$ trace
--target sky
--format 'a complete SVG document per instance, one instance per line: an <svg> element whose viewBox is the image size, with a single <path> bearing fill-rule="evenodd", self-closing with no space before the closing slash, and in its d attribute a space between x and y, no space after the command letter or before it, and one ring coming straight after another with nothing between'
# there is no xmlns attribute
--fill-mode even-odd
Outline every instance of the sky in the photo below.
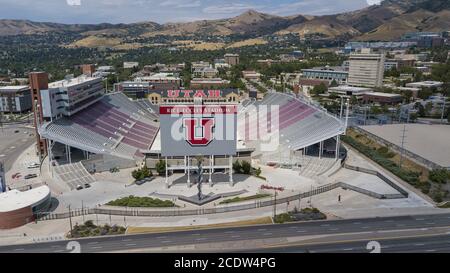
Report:
<svg viewBox="0 0 450 273"><path fill-rule="evenodd" d="M147 21L153 21L158 23L177 22L182 22L207 19L215 19L233 17L251 9L266 13L277 15L292 15L296 14L313 15L335 14L341 12L354 10L366 7L370 4L377 4L381 0L0 0L0 19L25 19L35 21L66 23L129 23Z"/></svg>

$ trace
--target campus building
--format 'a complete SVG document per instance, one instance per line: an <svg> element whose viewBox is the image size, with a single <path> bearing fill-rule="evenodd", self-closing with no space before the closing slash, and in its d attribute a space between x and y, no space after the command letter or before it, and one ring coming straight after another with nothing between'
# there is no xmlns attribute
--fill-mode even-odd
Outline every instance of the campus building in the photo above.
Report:
<svg viewBox="0 0 450 273"><path fill-rule="evenodd" d="M7 113L21 113L25 112L30 111L32 107L31 92L29 86L7 86L3 87L0 87L0 112Z"/></svg>
<svg viewBox="0 0 450 273"><path fill-rule="evenodd" d="M360 53L351 53L349 63L349 68L348 85L352 86L369 87L381 87L383 83L385 59L385 53L374 53L369 49L362 49Z"/></svg>
<svg viewBox="0 0 450 273"><path fill-rule="evenodd" d="M328 81L328 83L332 83L334 81L338 84L346 84L348 79L349 72L344 70L344 68L340 67L316 67L318 68L306 69L302 69L303 74L302 78L316 80L321 80Z"/></svg>

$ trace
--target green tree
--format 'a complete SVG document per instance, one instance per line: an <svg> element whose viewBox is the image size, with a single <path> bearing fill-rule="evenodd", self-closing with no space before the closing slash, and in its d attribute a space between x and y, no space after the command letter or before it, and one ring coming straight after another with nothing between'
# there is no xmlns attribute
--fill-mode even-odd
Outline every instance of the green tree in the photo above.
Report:
<svg viewBox="0 0 450 273"><path fill-rule="evenodd" d="M320 84L315 86L314 87L312 91L313 94L315 95L324 94L328 90L327 86L323 83Z"/></svg>
<svg viewBox="0 0 450 273"><path fill-rule="evenodd" d="M156 164L156 170L160 176L166 172L166 161L161 159L162 160L159 160Z"/></svg>
<svg viewBox="0 0 450 273"><path fill-rule="evenodd" d="M239 160L236 160L232 165L233 171L236 173L240 173L242 172L242 168L241 164Z"/></svg>
<svg viewBox="0 0 450 273"><path fill-rule="evenodd" d="M245 174L250 174L251 168L251 164L247 161L243 161L241 167L242 165L242 173Z"/></svg>

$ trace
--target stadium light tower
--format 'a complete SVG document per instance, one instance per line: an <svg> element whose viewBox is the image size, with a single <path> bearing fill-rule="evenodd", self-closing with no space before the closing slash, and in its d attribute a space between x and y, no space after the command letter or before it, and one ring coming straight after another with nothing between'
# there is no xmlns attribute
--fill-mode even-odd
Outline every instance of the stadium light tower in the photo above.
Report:
<svg viewBox="0 0 450 273"><path fill-rule="evenodd" d="M350 104L350 100L351 99L347 98L346 105L346 111L345 126L345 130L346 132L348 126L349 110Z"/></svg>
<svg viewBox="0 0 450 273"><path fill-rule="evenodd" d="M404 147L406 136L406 124L404 124L402 132L401 141L401 148L400 161L399 165L401 169L402 168L402 164L403 164L405 148Z"/></svg>

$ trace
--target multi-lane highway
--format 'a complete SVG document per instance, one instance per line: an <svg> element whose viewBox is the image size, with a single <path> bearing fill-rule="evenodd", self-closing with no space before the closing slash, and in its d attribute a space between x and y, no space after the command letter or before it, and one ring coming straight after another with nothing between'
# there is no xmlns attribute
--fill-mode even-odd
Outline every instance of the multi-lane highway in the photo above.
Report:
<svg viewBox="0 0 450 273"><path fill-rule="evenodd" d="M434 214L436 215L406 216L343 220L321 221L271 225L209 229L162 233L157 233L77 239L81 252L115 252L176 251L199 252L205 251L216 252L228 251L249 252L368 252L367 243L374 240L380 242L382 251L419 252L450 252L450 214ZM68 252L67 247L68 241L51 242L22 245L0 246L0 252L18 253L29 252Z"/></svg>

